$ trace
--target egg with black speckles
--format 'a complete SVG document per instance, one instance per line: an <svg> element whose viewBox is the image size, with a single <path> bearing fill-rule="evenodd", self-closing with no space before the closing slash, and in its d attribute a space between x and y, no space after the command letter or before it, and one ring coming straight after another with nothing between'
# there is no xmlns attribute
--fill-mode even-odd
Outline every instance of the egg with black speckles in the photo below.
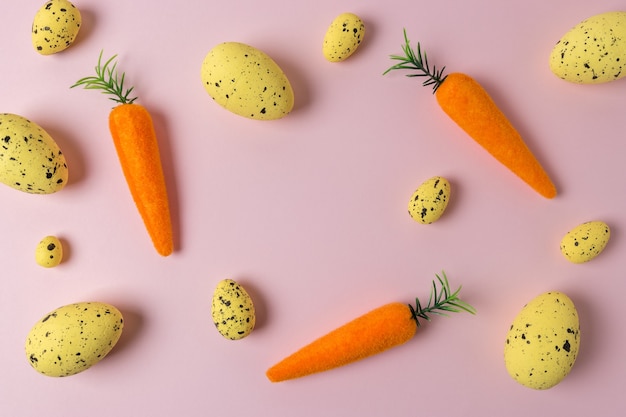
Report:
<svg viewBox="0 0 626 417"><path fill-rule="evenodd" d="M274 120L282 118L291 112L294 106L294 92L288 78L276 62L264 52L249 45L237 42L224 42L211 49L206 55L201 67L201 79L205 89L215 102L232 113L251 119L260 120Z"/></svg>
<svg viewBox="0 0 626 417"><path fill-rule="evenodd" d="M21 191L34 194L49 194L57 192L64 188L68 180L68 166L64 155L55 141L46 131L34 122L16 114L4 113L0 115L0 182Z"/></svg>
<svg viewBox="0 0 626 417"><path fill-rule="evenodd" d="M410 216L416 221L423 224L430 224L438 220L443 214L447 207L450 197L450 184L448 180L440 176L434 176L421 184L416 190L411 197L408 204L408 211Z"/></svg>
<svg viewBox="0 0 626 417"><path fill-rule="evenodd" d="M585 84L593 84L604 83L617 80L626 76L626 11L613 11L599 14L590 17L579 23L562 36L553 49L549 58L549 65L552 72L561 79L574 83Z"/></svg>
<svg viewBox="0 0 626 417"><path fill-rule="evenodd" d="M506 336L504 351L504 359L506 368L510 376L520 384L529 388L540 390L548 389L560 383L571 371L577 358L580 346L580 336L579 315L573 302L564 292L552 291L539 295L526 304L514 319Z"/></svg>
<svg viewBox="0 0 626 417"><path fill-rule="evenodd" d="M77 36L82 23L80 11L70 2L66 0L50 0L45 3L37 12L34 18L32 26L31 35L33 46L38 53L42 55L51 55L62 51L71 46Z"/></svg>
<svg viewBox="0 0 626 417"><path fill-rule="evenodd" d="M224 279L217 284L212 299L212 307L211 311L214 324L219 333L227 339L234 340L239 340L249 335L254 329L256 322L255 310L252 299L246 290L239 284L231 279Z"/></svg>
<svg viewBox="0 0 626 417"><path fill-rule="evenodd" d="M322 51L325 58L331 62L339 62L344 60L354 54L364 39L365 33L365 25L362 19L352 13L342 13L333 20L327 30L324 37Z"/></svg>
<svg viewBox="0 0 626 417"><path fill-rule="evenodd" d="M587 262L597 257L606 247L610 239L611 234L609 226L605 222L599 221L590 221L581 224L570 230L562 239L560 245L560 249L564 257L571 262L578 264Z"/></svg>
<svg viewBox="0 0 626 417"><path fill-rule="evenodd" d="M63 247L61 241L55 236L45 236L39 243L36 248L35 257L37 264L46 268L51 268L60 264L63 258Z"/></svg>
<svg viewBox="0 0 626 417"><path fill-rule="evenodd" d="M123 317L120 311L114 306L100 302L80 302L63 306L47 314L32 327L26 338L25 347L27 361L38 372L46 376L57 377L71 376L86 370L102 360L114 347L120 338L124 325Z"/></svg>

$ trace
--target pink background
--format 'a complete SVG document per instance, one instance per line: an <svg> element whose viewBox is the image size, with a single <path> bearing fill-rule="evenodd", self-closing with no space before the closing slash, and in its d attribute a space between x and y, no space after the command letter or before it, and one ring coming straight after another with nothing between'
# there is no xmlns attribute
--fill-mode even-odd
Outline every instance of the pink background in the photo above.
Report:
<svg viewBox="0 0 626 417"><path fill-rule="evenodd" d="M42 2L31 0L6 3L0 18L0 111L28 116L53 135L69 159L70 184L58 194L37 197L0 186L2 286L0 293L0 416L187 416L230 415L319 416L443 415L447 416L618 415L626 379L624 315L625 177L624 107L625 81L593 86L570 85L552 75L547 60L554 43L576 23L595 14L624 8L623 1L573 2L568 0L505 2L492 0L386 1L227 1L75 0L83 15L83 27L74 46L55 56L40 56L31 47L30 24ZM96 92L69 88L77 79L91 74L101 48L107 56L119 53L119 66L155 118L171 200L177 243L176 254L163 259L154 252L127 190L107 128L110 101ZM430 91L402 74L380 75L391 63L387 56L400 52L403 28L427 50L431 63L470 74L483 84L519 129L554 180L560 193L554 200L545 200L494 161L440 111ZM441 270L479 312L432 320L407 344L351 366L294 381L272 385L263 374L269 366L317 336L383 303L427 298L431 281ZM582 341L580 354L571 375L549 391L532 391L511 380L504 367L503 344L510 322L526 302L549 289L563 291L573 299L580 313ZM31 369L24 355L24 340L31 326L53 308L82 300L114 303L125 315L126 327L118 346L103 362L76 376L60 379L44 377ZM260 122L236 117L213 102L200 84L200 65L208 50L224 41L242 41L265 51L284 69L296 93L294 112L280 121ZM258 327L248 338L234 343L219 336L210 319L210 300L217 281L232 277L248 289L257 307ZM611 226L613 237L604 253L588 264L571 265L559 252L559 241L570 228L588 220L603 220ZM330 64L321 55L322 37L333 18L346 10L362 16L368 29L362 47L348 61ZM419 183L436 174L449 178L453 193L447 212L438 222L424 227L407 215L407 201ZM49 233L63 238L67 259L55 269L42 269L33 261L36 242Z"/></svg>

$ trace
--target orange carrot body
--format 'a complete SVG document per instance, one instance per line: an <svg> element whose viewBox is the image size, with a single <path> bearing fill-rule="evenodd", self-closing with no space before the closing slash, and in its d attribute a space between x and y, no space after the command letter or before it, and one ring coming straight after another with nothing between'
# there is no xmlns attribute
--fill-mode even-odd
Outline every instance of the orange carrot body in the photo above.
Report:
<svg viewBox="0 0 626 417"><path fill-rule="evenodd" d="M435 94L438 102L443 111L468 134L494 157L544 197L553 198L556 194L556 188L545 171L527 146L518 132L479 83L467 75L459 73L450 73L438 87Z"/></svg>
<svg viewBox="0 0 626 417"><path fill-rule="evenodd" d="M121 165L133 199L136 205L157 252L163 256L169 256L173 251L172 229L168 199L157 140L151 116L143 106L136 104L120 104L111 111L109 118L109 127Z"/></svg>
<svg viewBox="0 0 626 417"><path fill-rule="evenodd" d="M266 374L270 381L277 382L300 377L328 370L348 364L382 352L393 347L400 345L408 341L416 334L417 324L408 305L397 302L384 305L336 329L289 356L269 369Z"/></svg>

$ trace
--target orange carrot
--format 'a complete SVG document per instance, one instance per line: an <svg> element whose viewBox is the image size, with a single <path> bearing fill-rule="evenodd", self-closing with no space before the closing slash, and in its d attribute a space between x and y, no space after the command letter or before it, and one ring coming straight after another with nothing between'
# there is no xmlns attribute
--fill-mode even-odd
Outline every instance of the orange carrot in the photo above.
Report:
<svg viewBox="0 0 626 417"><path fill-rule="evenodd" d="M96 67L96 76L82 78L71 87L82 85L87 89L97 89L113 97L109 98L119 104L111 110L109 117L109 127L122 170L134 201L156 250L161 256L169 256L173 251L173 241L171 220L167 193L157 140L151 116L143 106L134 103L137 97L130 98L133 87L124 90L124 72L119 79L115 69L117 64L113 62L115 55L101 66L102 52Z"/></svg>
<svg viewBox="0 0 626 417"><path fill-rule="evenodd" d="M392 55L391 59L401 61L384 72L399 69L417 71L407 75L411 77L426 77L423 86L433 86L433 91L442 110L463 130L502 164L508 168L540 194L548 199L556 196L556 189L550 178L526 144L519 133L481 85L467 74L454 73L444 76L444 69L438 70L434 66L432 72L429 66L426 53L422 54L419 42L414 52L404 31L405 45L403 45L404 56Z"/></svg>
<svg viewBox="0 0 626 417"><path fill-rule="evenodd" d="M305 346L268 369L266 375L271 382L279 382L333 369L368 357L405 343L412 339L420 325L419 318L430 320L429 313L444 315L448 312L466 311L475 314L475 308L457 298L461 288L452 293L444 273L442 277L436 276L442 288L439 291L434 280L429 301L427 307L422 307L418 298L415 306L394 302L379 307L345 324Z"/></svg>

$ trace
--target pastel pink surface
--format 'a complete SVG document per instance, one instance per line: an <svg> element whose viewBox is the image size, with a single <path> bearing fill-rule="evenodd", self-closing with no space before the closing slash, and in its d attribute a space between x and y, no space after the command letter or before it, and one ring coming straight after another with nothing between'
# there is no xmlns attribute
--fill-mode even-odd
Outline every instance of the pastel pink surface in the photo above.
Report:
<svg viewBox="0 0 626 417"><path fill-rule="evenodd" d="M423 2L391 0L385 2L287 1L182 2L180 7L144 0L75 0L84 17L77 43L58 55L40 56L31 48L29 28L41 2L30 0L4 5L1 29L0 111L28 116L54 136L68 158L71 184L55 195L36 196L1 187L3 289L0 293L0 415L15 416L241 415L314 416L446 415L451 416L618 415L626 372L623 356L623 261L626 202L622 188L624 176L623 103L626 81L592 86L570 85L551 74L547 59L556 40L579 21L598 13L623 8L623 2L528 1L517 4L488 0ZM381 304L427 297L431 281L442 269L479 313L432 320L411 342L380 355L337 370L281 384L271 384L263 374L269 366L321 334ZM170 193L178 250L167 259L156 255L128 192L106 124L112 102L96 92L69 88L76 80L91 73L101 50L107 55L118 54L119 67L154 118ZM403 27L413 42L421 42L432 64L467 73L481 82L518 128L556 183L559 194L553 201L542 198L487 155L440 111L430 91L400 73L381 75L392 63L387 56L401 52ZM581 352L573 371L560 385L542 393L524 388L507 376L503 360L503 341L511 321L526 302L549 289L563 291L573 299L581 318ZM28 330L45 313L64 304L95 300L114 304L124 313L127 324L119 344L104 361L79 375L54 380L35 373L25 360L23 344ZM258 122L232 115L211 100L200 83L200 65L205 55L217 42L242 41L267 52L286 72L297 96L294 112L280 121ZM237 280L250 292L258 311L257 328L248 338L233 343L220 336L211 324L210 301L215 284L226 277ZM613 237L604 253L588 264L570 265L558 250L560 239L571 228L590 219L609 223ZM362 47L344 63L328 63L320 52L323 36L332 19L346 10L362 17L368 29ZM419 225L405 212L409 196L420 183L437 174L450 180L453 196L444 217L432 225ZM55 269L43 269L34 262L34 250L41 237L57 234L66 245L66 260Z"/></svg>

